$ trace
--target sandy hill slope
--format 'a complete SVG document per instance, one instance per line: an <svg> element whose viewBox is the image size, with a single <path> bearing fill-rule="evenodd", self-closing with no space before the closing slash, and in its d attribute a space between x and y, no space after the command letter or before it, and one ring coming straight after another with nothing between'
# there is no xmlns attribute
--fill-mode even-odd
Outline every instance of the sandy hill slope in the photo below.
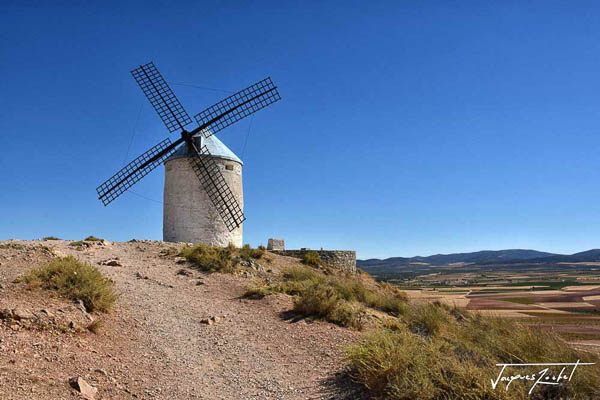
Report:
<svg viewBox="0 0 600 400"><path fill-rule="evenodd" d="M357 340L358 332L323 322L296 322L285 317L292 306L291 297L282 294L272 295L260 300L247 300L241 298L252 277L218 273L208 274L192 269L174 256L180 245L149 241L118 243L97 243L80 251L65 241L0 241L0 310L15 310L24 315L20 322L0 319L0 399L62 399L79 398L79 394L69 386L69 378L79 376L98 389L95 399L299 399L358 398L350 384L338 378L344 365L342 347ZM79 305L38 290L29 290L14 281L32 268L43 264L55 257L69 255L96 266L113 281L120 296L115 307L107 314L88 314ZM96 335L85 328L94 319L100 319L104 324ZM270 254L272 267L297 260Z"/></svg>

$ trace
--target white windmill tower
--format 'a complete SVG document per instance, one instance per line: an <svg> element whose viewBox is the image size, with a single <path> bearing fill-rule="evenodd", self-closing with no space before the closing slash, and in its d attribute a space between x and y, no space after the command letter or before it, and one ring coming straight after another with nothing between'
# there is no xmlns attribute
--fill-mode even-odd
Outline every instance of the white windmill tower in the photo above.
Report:
<svg viewBox="0 0 600 400"><path fill-rule="evenodd" d="M170 132L180 131L181 137L174 142L167 138L131 162L96 189L99 198L106 206L150 172L161 164L165 164L164 210L163 217L163 237L165 241L181 241L223 246L231 242L240 247L242 243L242 224L245 219L243 214L242 161L217 138L214 134L249 115L281 99L275 85L267 78L215 104L195 116L198 127L189 132L184 127L193 122L153 63L152 62L135 68L131 73Z"/></svg>

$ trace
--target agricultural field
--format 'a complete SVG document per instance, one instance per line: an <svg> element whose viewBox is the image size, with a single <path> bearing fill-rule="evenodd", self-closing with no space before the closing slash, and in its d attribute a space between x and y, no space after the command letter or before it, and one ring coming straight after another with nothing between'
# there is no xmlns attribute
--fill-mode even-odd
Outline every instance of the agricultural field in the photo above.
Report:
<svg viewBox="0 0 600 400"><path fill-rule="evenodd" d="M396 277L387 270L385 276L377 275L376 271L371 271L378 279L387 281L405 290L409 297L415 301L438 301L452 306L463 307L471 311L511 319L540 329L553 330L561 335L567 341L578 346L594 346L600 348L600 269L596 263L578 264L522 265L444 266L418 266L414 271L404 271Z"/></svg>

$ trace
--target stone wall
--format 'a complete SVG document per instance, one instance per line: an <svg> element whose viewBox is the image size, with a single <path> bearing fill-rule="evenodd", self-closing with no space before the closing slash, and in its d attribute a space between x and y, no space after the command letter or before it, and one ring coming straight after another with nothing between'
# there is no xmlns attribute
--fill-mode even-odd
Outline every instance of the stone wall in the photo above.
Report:
<svg viewBox="0 0 600 400"><path fill-rule="evenodd" d="M347 271L352 273L356 273L356 251L336 250L282 250L278 251L274 250L272 252L276 254L299 258L303 258L304 254L310 251L314 251L319 255L322 262L336 268Z"/></svg>
<svg viewBox="0 0 600 400"><path fill-rule="evenodd" d="M270 238L269 237L268 242L267 250L285 250L285 244L284 239L278 239Z"/></svg>

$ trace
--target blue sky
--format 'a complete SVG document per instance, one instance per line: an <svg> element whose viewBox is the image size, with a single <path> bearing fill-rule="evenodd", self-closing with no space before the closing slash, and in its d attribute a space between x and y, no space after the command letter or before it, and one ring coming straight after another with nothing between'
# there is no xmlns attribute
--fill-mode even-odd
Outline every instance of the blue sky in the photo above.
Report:
<svg viewBox="0 0 600 400"><path fill-rule="evenodd" d="M111 240L162 239L162 166L132 188L139 196L127 193L106 208L96 199L95 187L129 161L169 135L128 72L139 64L154 60L191 115L224 98L227 93L181 85L236 91L269 75L279 87L283 100L249 118L219 133L219 137L244 160L245 242L257 245L272 237L285 237L288 247L357 249L359 258L420 255L485 249L524 248L570 253L600 246L600 188L597 178L600 167L600 3L591 1L477 1L179 2L51 2L4 1L0 7L0 238L37 238L48 235L79 239L91 233Z"/></svg>

